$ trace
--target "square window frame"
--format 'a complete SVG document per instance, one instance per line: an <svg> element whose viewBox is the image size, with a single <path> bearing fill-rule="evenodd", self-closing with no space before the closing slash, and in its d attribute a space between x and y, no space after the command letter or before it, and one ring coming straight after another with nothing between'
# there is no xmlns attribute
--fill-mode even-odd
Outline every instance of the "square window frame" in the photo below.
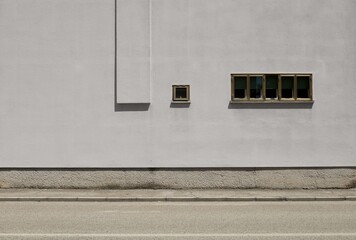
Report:
<svg viewBox="0 0 356 240"><path fill-rule="evenodd" d="M172 85L172 103L190 103L190 85ZM187 97L185 98L177 98L176 95L176 89L178 88L185 88L187 92Z"/></svg>

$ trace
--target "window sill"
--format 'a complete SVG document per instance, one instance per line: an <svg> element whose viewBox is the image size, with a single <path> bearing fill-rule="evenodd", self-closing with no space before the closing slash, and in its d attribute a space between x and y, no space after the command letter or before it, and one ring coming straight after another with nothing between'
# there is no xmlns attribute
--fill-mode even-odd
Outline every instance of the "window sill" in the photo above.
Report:
<svg viewBox="0 0 356 240"><path fill-rule="evenodd" d="M314 100L232 100L231 99L230 104L313 104L314 102Z"/></svg>
<svg viewBox="0 0 356 240"><path fill-rule="evenodd" d="M172 101L171 104L189 104L192 102L188 101Z"/></svg>

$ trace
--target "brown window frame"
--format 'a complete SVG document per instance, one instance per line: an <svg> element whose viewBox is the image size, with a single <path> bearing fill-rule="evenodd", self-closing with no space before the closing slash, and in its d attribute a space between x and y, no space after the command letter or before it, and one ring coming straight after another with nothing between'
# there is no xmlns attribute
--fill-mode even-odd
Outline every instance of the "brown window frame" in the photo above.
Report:
<svg viewBox="0 0 356 240"><path fill-rule="evenodd" d="M232 73L231 76L231 103L314 103L313 96L313 73ZM262 87L262 98L257 99L253 98L250 98L250 76L263 76ZM266 98L266 75L278 75L277 92L278 95L276 99ZM234 91L235 88L234 77L241 76L246 77L247 80L246 85L246 98L235 98ZM282 98L282 76L293 76L293 98ZM297 95L298 86L297 79L299 77L309 77L309 98L298 98Z"/></svg>
<svg viewBox="0 0 356 240"><path fill-rule="evenodd" d="M243 98L234 98L234 93L235 85L234 76L236 76L232 74L231 77L231 97L232 101L234 99L241 101L249 99L249 93L247 89L250 87L246 85L249 84L249 79L248 75L240 74L237 75L237 76L246 77L246 82L245 97Z"/></svg>
<svg viewBox="0 0 356 240"><path fill-rule="evenodd" d="M190 85L172 85L172 102L177 103L186 103L190 102ZM185 88L187 92L187 97L185 98L177 98L176 95L176 89L178 88Z"/></svg>

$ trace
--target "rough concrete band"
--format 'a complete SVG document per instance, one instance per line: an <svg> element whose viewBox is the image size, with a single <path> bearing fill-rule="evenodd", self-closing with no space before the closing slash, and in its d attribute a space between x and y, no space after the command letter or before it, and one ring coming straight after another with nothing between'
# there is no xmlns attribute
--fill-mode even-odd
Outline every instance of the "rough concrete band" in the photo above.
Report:
<svg viewBox="0 0 356 240"><path fill-rule="evenodd" d="M294 169L0 169L0 188L91 188L114 189L222 189L226 188L235 189L260 188L281 189L298 189L349 188L356 187L356 168L298 168Z"/></svg>

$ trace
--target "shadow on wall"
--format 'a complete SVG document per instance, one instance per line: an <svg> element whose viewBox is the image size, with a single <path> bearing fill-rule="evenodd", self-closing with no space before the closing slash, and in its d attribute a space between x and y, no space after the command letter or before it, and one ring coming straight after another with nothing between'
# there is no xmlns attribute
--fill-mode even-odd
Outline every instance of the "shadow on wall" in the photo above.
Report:
<svg viewBox="0 0 356 240"><path fill-rule="evenodd" d="M273 103L262 103L264 104L258 103L239 104L233 103L229 103L228 108L229 109L312 109L313 105L313 103L277 103L279 104Z"/></svg>
<svg viewBox="0 0 356 240"><path fill-rule="evenodd" d="M125 111L148 111L150 106L150 103L115 103L115 110L116 112Z"/></svg>
<svg viewBox="0 0 356 240"><path fill-rule="evenodd" d="M189 108L190 107L190 103L171 103L170 106L170 108Z"/></svg>
<svg viewBox="0 0 356 240"><path fill-rule="evenodd" d="M277 104L271 103L263 103L265 104L255 103L243 104L229 103L228 108L229 109L312 109L313 105L313 103L297 103L299 104L281 103ZM125 111L148 111L150 106L150 103L115 103L115 110L116 112ZM188 108L190 107L190 103L182 104L171 103L169 108Z"/></svg>

